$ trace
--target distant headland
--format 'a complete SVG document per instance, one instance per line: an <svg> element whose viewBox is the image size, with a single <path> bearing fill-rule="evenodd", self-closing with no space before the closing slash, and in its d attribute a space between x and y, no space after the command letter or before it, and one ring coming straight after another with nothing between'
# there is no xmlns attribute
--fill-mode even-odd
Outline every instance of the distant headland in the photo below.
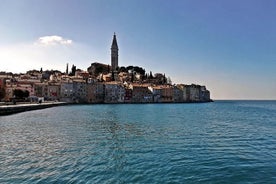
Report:
<svg viewBox="0 0 276 184"><path fill-rule="evenodd" d="M181 103L207 102L211 102L210 93L205 86L194 84L172 84L171 79L164 74L160 73L153 74L150 70L148 74L145 69L139 66L119 66L119 48L117 42L116 34L114 32L111 48L111 65L97 62L94 62L85 70L78 69L74 64L69 72L69 65L67 62L65 71L63 72L56 70L50 70L42 71L44 69L27 71L27 73L15 74L4 71L0 73L0 100L3 102L16 104L17 102L24 101L32 102L57 101L71 103L87 103L91 104L106 103Z"/></svg>

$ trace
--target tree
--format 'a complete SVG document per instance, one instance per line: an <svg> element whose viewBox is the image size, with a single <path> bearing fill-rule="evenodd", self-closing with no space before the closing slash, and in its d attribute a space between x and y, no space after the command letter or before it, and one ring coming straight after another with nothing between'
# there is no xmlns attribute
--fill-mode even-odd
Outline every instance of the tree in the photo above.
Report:
<svg viewBox="0 0 276 184"><path fill-rule="evenodd" d="M153 76L151 70L150 73L149 78L152 79L153 79Z"/></svg>
<svg viewBox="0 0 276 184"><path fill-rule="evenodd" d="M1 88L0 91L0 100L4 98L6 94L6 92L4 88Z"/></svg>
<svg viewBox="0 0 276 184"><path fill-rule="evenodd" d="M167 81L168 84L172 84L171 78L169 77L168 76Z"/></svg>
<svg viewBox="0 0 276 184"><path fill-rule="evenodd" d="M136 66L133 68L134 71L142 75L145 75L145 70L143 68Z"/></svg>
<svg viewBox="0 0 276 184"><path fill-rule="evenodd" d="M26 90L24 91L23 92L23 96L24 98L28 98L30 94L30 92Z"/></svg>
<svg viewBox="0 0 276 184"><path fill-rule="evenodd" d="M128 71L133 69L133 66L127 66L126 68Z"/></svg>
<svg viewBox="0 0 276 184"><path fill-rule="evenodd" d="M68 64L67 62L66 69L66 73L68 76Z"/></svg>
<svg viewBox="0 0 276 184"><path fill-rule="evenodd" d="M112 79L110 80L115 81L114 71L112 69Z"/></svg>
<svg viewBox="0 0 276 184"><path fill-rule="evenodd" d="M166 84L167 83L167 79L165 75L165 74L164 72L163 79L163 84Z"/></svg>
<svg viewBox="0 0 276 184"><path fill-rule="evenodd" d="M108 65L108 73L110 73L110 65Z"/></svg>
<svg viewBox="0 0 276 184"><path fill-rule="evenodd" d="M76 66L74 65L72 65L71 73L68 75L73 76L75 76L76 70Z"/></svg>
<svg viewBox="0 0 276 184"><path fill-rule="evenodd" d="M103 66L100 65L96 67L95 72L96 74L103 73L104 69Z"/></svg>
<svg viewBox="0 0 276 184"><path fill-rule="evenodd" d="M126 67L122 66L121 68L120 66L119 72L127 72L128 71Z"/></svg>
<svg viewBox="0 0 276 184"><path fill-rule="evenodd" d="M20 98L20 99L29 97L29 91L25 90L24 91L20 89L17 89L13 90L13 96L15 96L15 98Z"/></svg>
<svg viewBox="0 0 276 184"><path fill-rule="evenodd" d="M145 79L148 79L148 73L145 74Z"/></svg>
<svg viewBox="0 0 276 184"><path fill-rule="evenodd" d="M135 81L134 80L134 72L132 72L131 75L131 82Z"/></svg>

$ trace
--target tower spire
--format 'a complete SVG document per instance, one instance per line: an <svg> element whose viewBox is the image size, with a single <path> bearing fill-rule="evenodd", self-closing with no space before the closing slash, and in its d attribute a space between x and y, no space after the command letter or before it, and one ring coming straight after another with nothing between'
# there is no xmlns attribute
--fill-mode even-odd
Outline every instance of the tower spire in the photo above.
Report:
<svg viewBox="0 0 276 184"><path fill-rule="evenodd" d="M111 49L113 48L114 49L118 49L117 41L115 32L114 32L112 44Z"/></svg>
<svg viewBox="0 0 276 184"><path fill-rule="evenodd" d="M118 46L115 32L114 31L113 39L111 47L111 67L112 71L116 71L118 67L118 50L119 50Z"/></svg>

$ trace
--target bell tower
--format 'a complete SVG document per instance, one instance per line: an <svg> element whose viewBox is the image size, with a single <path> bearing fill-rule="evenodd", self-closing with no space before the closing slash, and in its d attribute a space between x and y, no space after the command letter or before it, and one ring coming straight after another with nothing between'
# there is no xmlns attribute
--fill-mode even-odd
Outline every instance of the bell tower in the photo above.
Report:
<svg viewBox="0 0 276 184"><path fill-rule="evenodd" d="M117 44L116 35L114 32L113 39L111 47L111 67L112 71L116 71L118 67L118 53L119 49Z"/></svg>

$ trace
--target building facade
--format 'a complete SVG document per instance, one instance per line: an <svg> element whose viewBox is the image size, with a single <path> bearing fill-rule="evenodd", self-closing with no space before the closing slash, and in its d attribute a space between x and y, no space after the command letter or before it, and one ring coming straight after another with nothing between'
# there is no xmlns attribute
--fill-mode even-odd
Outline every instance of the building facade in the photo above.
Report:
<svg viewBox="0 0 276 184"><path fill-rule="evenodd" d="M104 103L105 95L105 87L104 83L98 82L94 82L92 83L88 83L87 86L87 102L90 103Z"/></svg>
<svg viewBox="0 0 276 184"><path fill-rule="evenodd" d="M106 83L105 84L105 98L104 102L107 103L123 103L124 101L125 93L125 89L122 83L114 82L108 82Z"/></svg>
<svg viewBox="0 0 276 184"><path fill-rule="evenodd" d="M135 103L149 103L153 102L153 97L152 92L148 89L149 85L147 84L130 84L130 89L132 89L132 102Z"/></svg>
<svg viewBox="0 0 276 184"><path fill-rule="evenodd" d="M73 82L71 81L67 81L65 82L61 82L61 88L60 93L61 91L60 97L61 95L61 101L65 102L69 102L69 103L73 102L73 98L74 92Z"/></svg>

